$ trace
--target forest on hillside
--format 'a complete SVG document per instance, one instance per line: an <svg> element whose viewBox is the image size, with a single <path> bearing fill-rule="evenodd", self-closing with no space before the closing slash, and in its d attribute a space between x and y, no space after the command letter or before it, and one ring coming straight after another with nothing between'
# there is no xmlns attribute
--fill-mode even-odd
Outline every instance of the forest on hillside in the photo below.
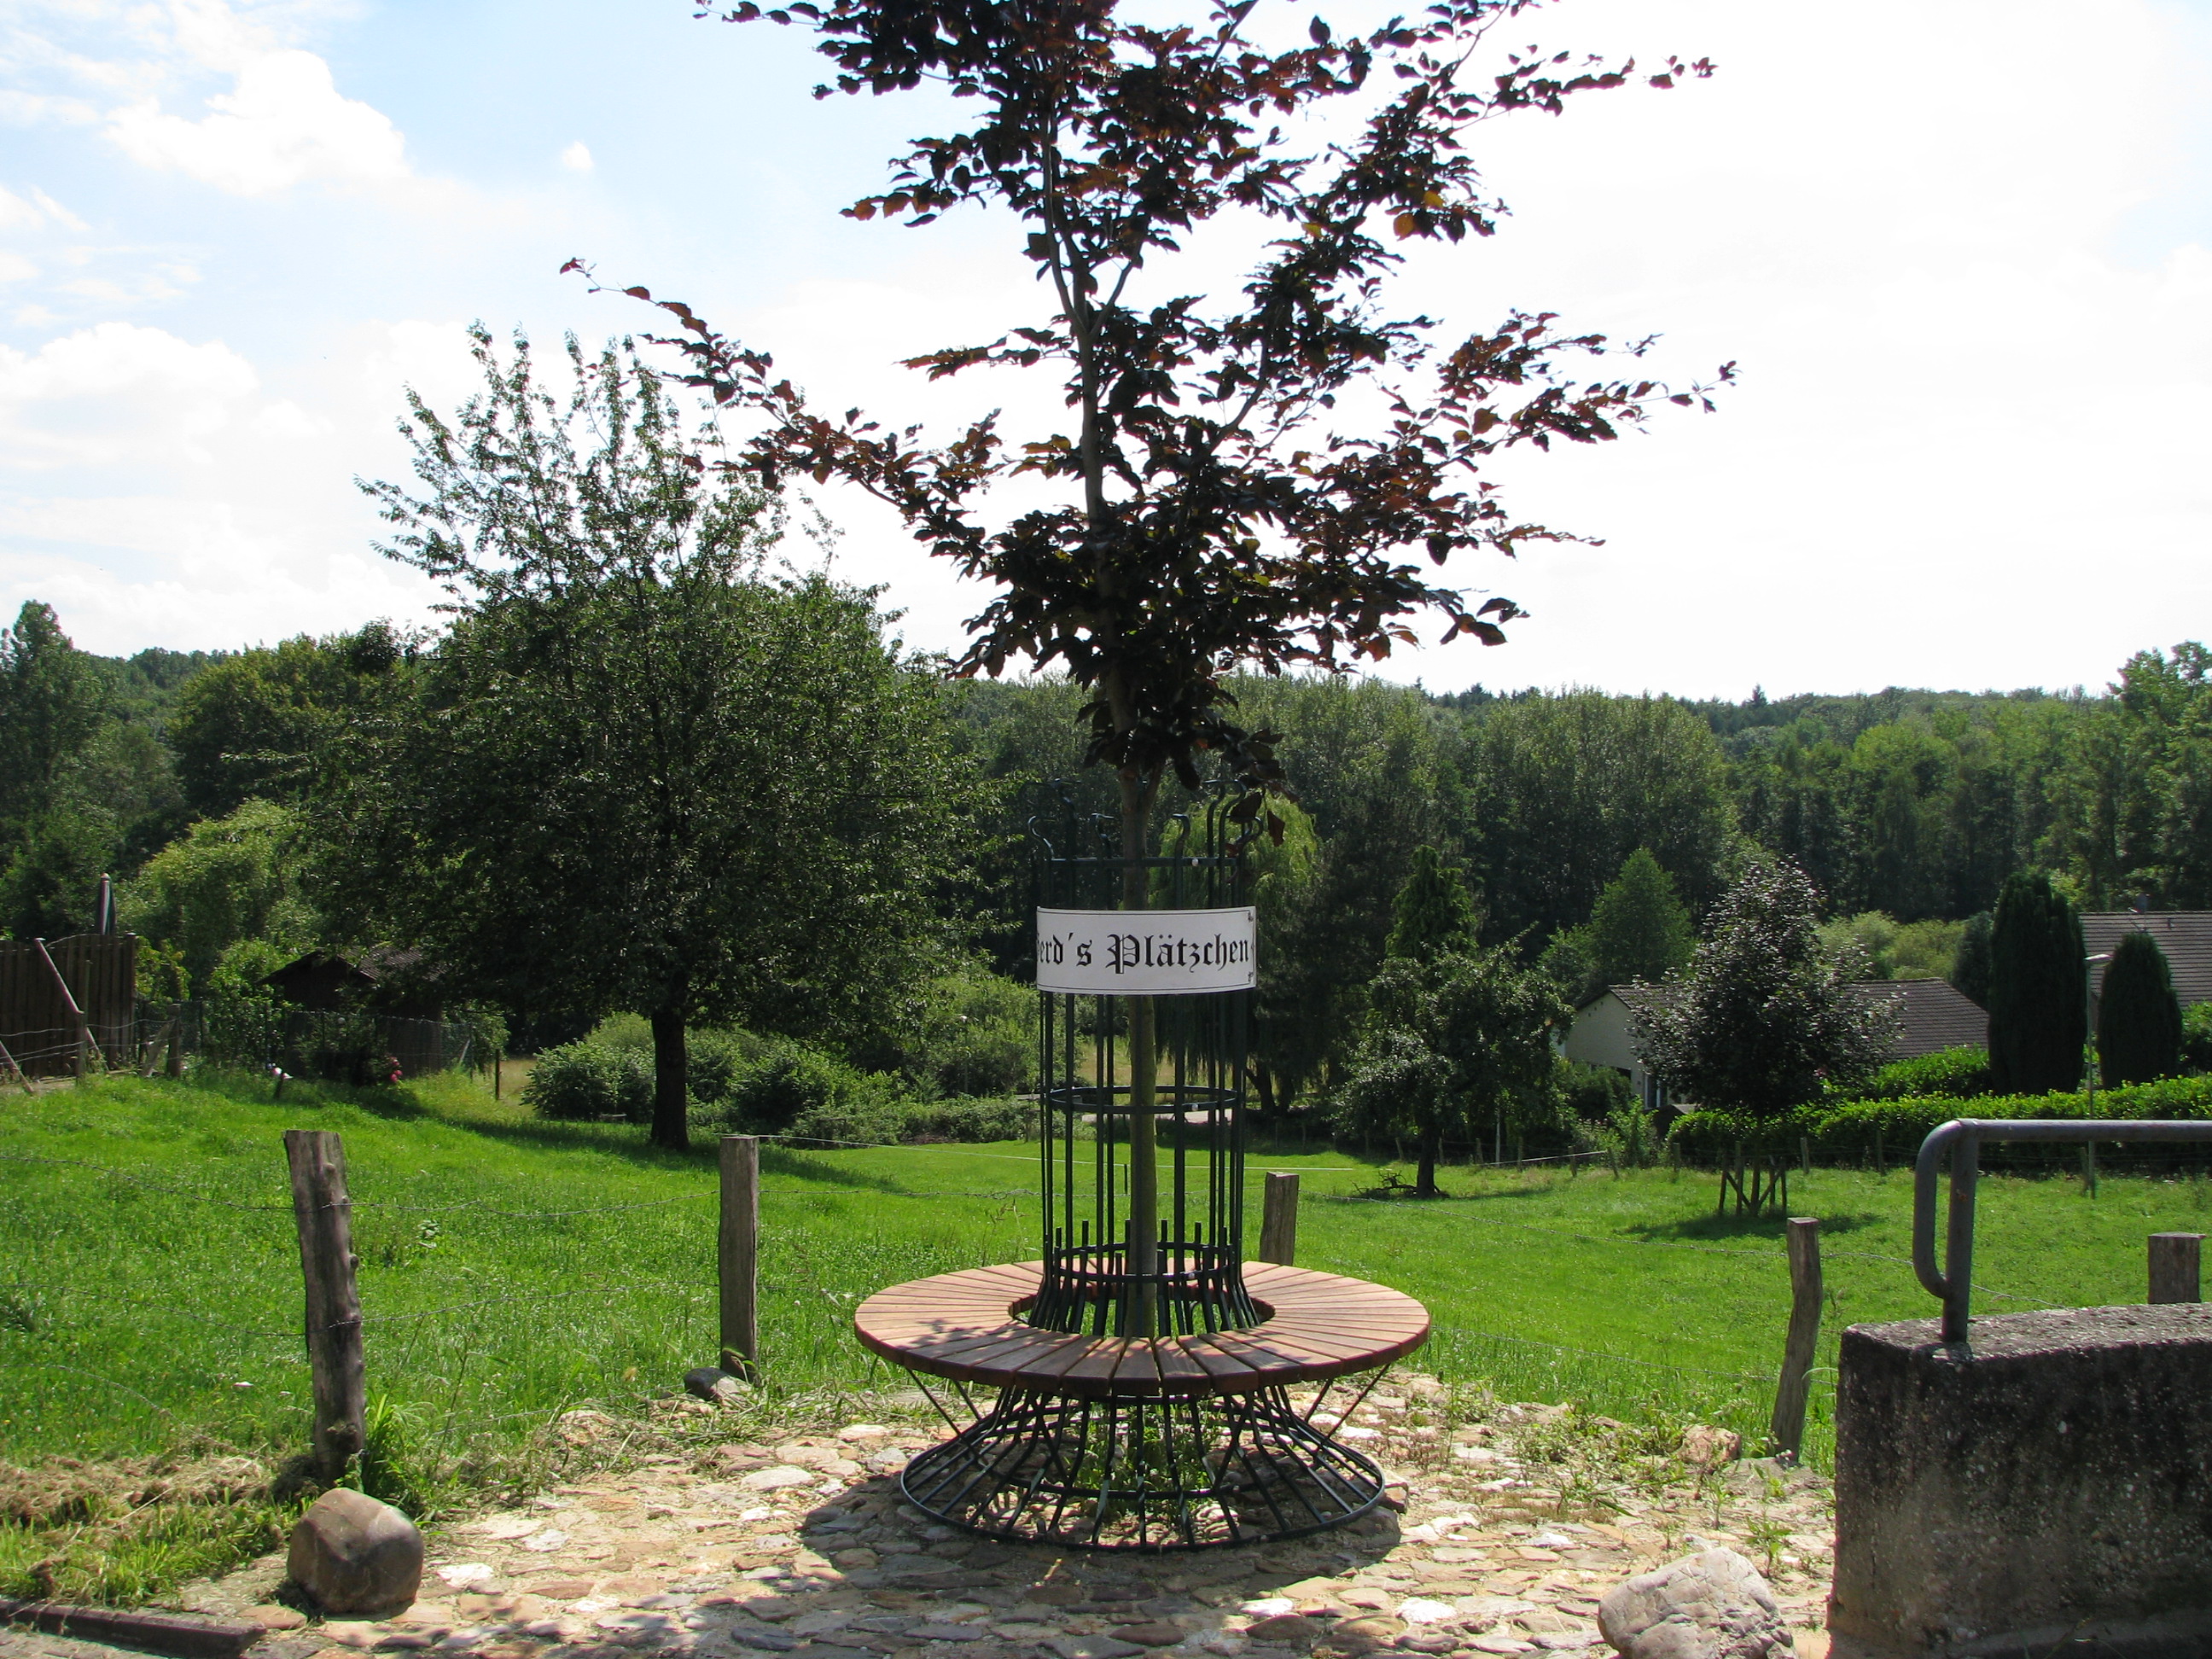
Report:
<svg viewBox="0 0 2212 1659"><path fill-rule="evenodd" d="M1863 695L1699 702L1578 690L1440 695L1375 679L1244 678L1232 681L1240 722L1273 732L1289 787L1281 843L1264 849L1261 1042L1286 1093L1325 1072L1382 959L1393 902L1424 848L1435 849L1473 897L1484 942L1554 966L1576 991L1605 971L1588 945L1593 907L1638 849L1647 849L1697 920L1755 848L1789 856L1814 877L1832 923L1865 947L1874 974L1946 974L1964 923L1990 907L2008 874L2027 866L2051 869L2084 908L2212 905L2212 655L2189 642L2132 657L2103 692L1887 690ZM331 871L333 801L353 734L392 719L396 698L449 644L374 623L355 633L224 653L146 652L116 659L78 651L50 608L31 603L0 644L0 927L15 937L58 937L89 927L100 876L118 879L125 924L142 934L148 994L171 996L245 985L300 950L393 943ZM926 722L964 780L926 878L945 961L1022 978L1031 820L1113 810L1109 776L1085 765L1081 694L1062 679L945 680L932 662L898 665L915 698L902 720ZM526 1042L573 1036L607 1012L603 998L483 984ZM809 1033L865 1047L857 1027ZM769 786L732 778L734 799Z"/></svg>

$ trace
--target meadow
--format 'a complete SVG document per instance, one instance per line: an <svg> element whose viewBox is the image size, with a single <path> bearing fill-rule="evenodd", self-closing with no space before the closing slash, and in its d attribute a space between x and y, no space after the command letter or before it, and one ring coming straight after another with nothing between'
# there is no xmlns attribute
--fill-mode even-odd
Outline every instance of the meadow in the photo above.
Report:
<svg viewBox="0 0 2212 1659"><path fill-rule="evenodd" d="M280 1133L293 1127L343 1133L356 1212L370 1394L386 1445L407 1447L416 1490L454 1504L565 1410L635 1417L715 1353L713 1152L659 1152L631 1126L539 1122L470 1079L452 1074L401 1087L356 1092L293 1083L280 1103L262 1078L111 1079L0 1102L0 1455L19 1469L52 1459L126 1460L192 1444L277 1458L304 1443L309 1398L297 1251ZM1301 1170L1300 1264L1391 1283L1428 1303L1437 1330L1419 1366L1505 1399L1566 1401L1621 1419L1717 1421L1761 1437L1790 1301L1778 1223L1716 1217L1717 1177L1691 1170L1449 1169L1441 1200L1384 1195L1386 1164L1334 1150L1261 1147L1247 1168L1254 1231L1262 1171ZM890 1281L1036 1254L1036 1151L1014 1144L763 1150L762 1352L769 1390L783 1396L904 1386L854 1344L847 1323L855 1301ZM2141 1300L2148 1232L2206 1230L2212 1191L2203 1180L2107 1174L2094 1200L2072 1178L1987 1177L1980 1210L1978 1312ZM1910 1271L1908 1173L1820 1169L1792 1180L1792 1211L1822 1217L1827 1302L1821 1363L1829 1367L1844 1324L1933 1315ZM1829 1457L1831 1389L1816 1388L1808 1456Z"/></svg>

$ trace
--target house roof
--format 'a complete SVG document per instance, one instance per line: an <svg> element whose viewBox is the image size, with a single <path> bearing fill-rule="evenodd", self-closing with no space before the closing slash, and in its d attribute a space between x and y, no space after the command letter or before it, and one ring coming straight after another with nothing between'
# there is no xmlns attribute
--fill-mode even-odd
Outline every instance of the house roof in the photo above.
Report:
<svg viewBox="0 0 2212 1659"><path fill-rule="evenodd" d="M2159 943L2169 963L2177 997L2184 1006L2212 1000L2212 911L2138 912L2084 912L2081 918L2086 948L2092 956L2110 954L2125 934L2133 932L2147 933ZM2092 964L2095 989L2100 993L2106 963Z"/></svg>
<svg viewBox="0 0 2212 1659"><path fill-rule="evenodd" d="M1917 979L1891 981L1860 981L1853 988L1864 994L1893 996L1899 1018L1899 1035L1891 1051L1893 1059L1908 1059L1963 1046L1986 1047L1988 1034L1987 1012L1942 979Z"/></svg>
<svg viewBox="0 0 2212 1659"><path fill-rule="evenodd" d="M1889 1053L1892 1059L1908 1059L1960 1046L1985 1046L1987 1040L1987 1015L1981 1007L1941 978L1903 981L1864 981L1853 982L1851 989L1860 996L1893 1000L1899 1016L1899 1032ZM1635 982L1609 986L1606 993L1618 998L1632 1015L1673 1000L1680 994L1676 985Z"/></svg>

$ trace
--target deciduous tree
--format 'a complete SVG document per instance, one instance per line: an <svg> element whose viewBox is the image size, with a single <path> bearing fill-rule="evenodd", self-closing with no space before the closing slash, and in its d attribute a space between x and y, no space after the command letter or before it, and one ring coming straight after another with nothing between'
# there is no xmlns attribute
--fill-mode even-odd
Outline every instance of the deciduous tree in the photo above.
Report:
<svg viewBox="0 0 2212 1659"><path fill-rule="evenodd" d="M775 526L769 502L714 467L711 436L688 434L656 377L615 347L590 360L570 343L574 392L558 399L536 383L526 348L503 364L482 330L475 339L487 386L453 424L410 398L419 495L389 483L369 488L396 532L385 551L441 580L458 599L456 621L334 769L337 851L326 867L343 914L447 963L457 983L526 1006L594 1015L628 1007L649 1016L655 1048L654 1141L686 1143L685 1026L701 1018L756 1019L794 1035L851 1036L879 1000L941 965L935 888L961 859L963 814L976 787L943 729L936 678L888 646L870 595L815 578L771 581L760 568Z"/></svg>
<svg viewBox="0 0 2212 1659"><path fill-rule="evenodd" d="M1050 365L1072 416L1065 427L1008 437L993 414L938 444L860 412L821 412L760 348L726 338L683 302L661 300L693 382L756 428L735 463L763 483L836 477L890 504L921 542L994 590L954 667L965 675L1059 663L1088 694L1089 758L1116 774L1129 908L1146 901L1140 869L1161 783L1215 765L1254 792L1238 809L1251 818L1280 775L1271 734L1239 722L1224 679L1236 667L1336 669L1385 658L1425 613L1492 644L1519 609L1500 596L1476 601L1433 573L1458 552L1516 550L1561 534L1511 514L1486 469L1508 447L1609 440L1664 400L1698 405L1707 392L1585 366L1613 349L1601 335L1558 329L1552 313L1516 312L1454 345L1437 346L1429 319L1391 313L1383 289L1405 244L1490 235L1501 214L1467 146L1474 127L1516 111L1557 112L1577 93L1708 72L1670 60L1656 73L1551 53L1486 54L1485 35L1524 0L1443 0L1412 20L1340 38L1320 18L1303 42L1273 44L1253 25L1251 0L1212 4L1191 24L1122 15L1111 0L982 9L938 0L848 0L771 11L744 0L725 15L808 26L836 71L832 92L889 94L933 82L974 115L964 130L921 140L895 163L891 188L854 204L851 215L923 225L962 205L1010 209L1048 309L997 338L930 351L909 363L936 380L987 367ZM1152 1271L1153 1052L1149 1003L1131 1008L1132 1220L1139 1273ZM1270 240L1237 295L1211 301L1176 275L1175 253L1223 215L1253 220ZM1001 523L986 517L994 486L1026 477L1054 495ZM1352 118L1335 143L1316 139L1311 118L1341 103Z"/></svg>
<svg viewBox="0 0 2212 1659"><path fill-rule="evenodd" d="M1635 1042L1650 1071L1680 1100L1757 1116L1776 1115L1817 1097L1830 1079L1847 1081L1875 1070L1895 1035L1895 1014L1887 1004L1854 992L1850 982L1856 963L1829 953L1818 935L1820 895L1805 872L1784 860L1752 864L1717 904L1688 971L1674 994L1650 999L1634 1018Z"/></svg>

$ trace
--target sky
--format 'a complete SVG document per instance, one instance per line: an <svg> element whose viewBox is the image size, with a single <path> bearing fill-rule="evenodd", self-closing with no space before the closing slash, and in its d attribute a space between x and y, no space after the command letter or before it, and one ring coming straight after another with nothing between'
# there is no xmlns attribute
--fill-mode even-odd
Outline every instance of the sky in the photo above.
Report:
<svg viewBox="0 0 2212 1659"><path fill-rule="evenodd" d="M2212 630L2212 0L1874 0L1834 8L1748 0L1565 0L1515 21L1516 42L1644 58L1711 56L1717 74L1669 92L1626 90L1484 128L1474 154L1513 211L1493 240L1411 258L1400 298L1466 334L1519 307L1621 338L1658 333L1655 360L1678 380L1739 365L1714 415L1668 412L1619 443L1511 457L1498 471L1519 514L1593 538L1453 564L1453 579L1528 609L1503 648L1461 641L1397 654L1380 672L1439 690L1575 684L1700 696L1939 687L2100 686L2129 655ZM820 65L799 32L695 19L690 1L0 0L0 607L44 599L86 649L222 648L432 615L437 592L374 549L380 527L355 478L404 478L404 386L449 410L471 390L468 324L556 346L649 326L646 308L558 273L568 258L687 301L777 362L823 404L945 428L987 407L1049 414L1049 392L1012 374L927 388L897 359L991 336L1043 310L1005 220L957 213L921 232L841 218L906 140L944 125L934 95L814 100ZM884 588L909 645L951 650L988 596L927 557L879 507L826 491L815 504L838 533L787 556ZM1227 290L1238 271L1233 238L1194 248L1176 290ZM1315 1L1261 0L1272 27L1302 27ZM1362 0L1322 10L1344 28L1381 15Z"/></svg>

